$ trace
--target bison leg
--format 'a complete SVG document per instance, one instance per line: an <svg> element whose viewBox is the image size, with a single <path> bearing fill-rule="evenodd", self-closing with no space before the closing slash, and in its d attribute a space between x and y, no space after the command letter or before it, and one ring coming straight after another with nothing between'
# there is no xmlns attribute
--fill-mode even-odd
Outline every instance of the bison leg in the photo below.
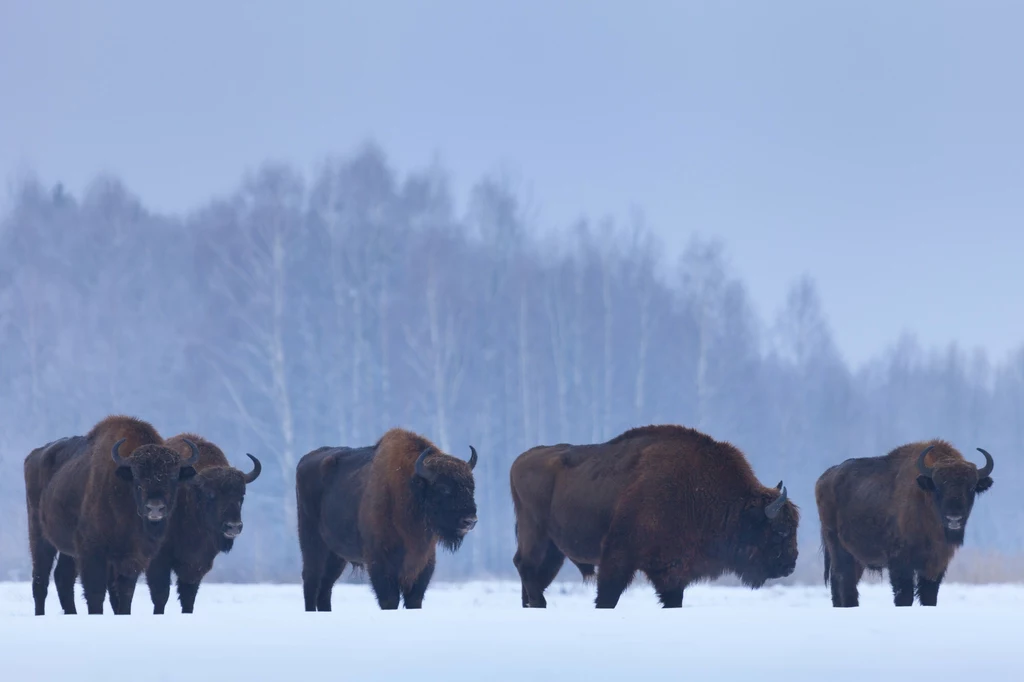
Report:
<svg viewBox="0 0 1024 682"><path fill-rule="evenodd" d="M646 570L645 573L655 589L663 608L681 608L683 600L684 586L678 576L671 575L664 571L658 571Z"/></svg>
<svg viewBox="0 0 1024 682"><path fill-rule="evenodd" d="M912 568L902 564L893 564L888 567L891 586L893 593L895 606L900 607L908 607L913 604L914 596L914 573Z"/></svg>
<svg viewBox="0 0 1024 682"><path fill-rule="evenodd" d="M830 555L832 598L834 607L850 608L859 606L859 599L858 584L865 570L863 565L858 562L854 556L844 549L835 533L828 533L826 550Z"/></svg>
<svg viewBox="0 0 1024 682"><path fill-rule="evenodd" d="M324 579L328 556L330 551L322 539L317 526L317 520L303 513L300 508L298 515L299 542L302 560L302 575L305 612L317 612L318 599Z"/></svg>
<svg viewBox="0 0 1024 682"><path fill-rule="evenodd" d="M87 604L87 610L90 615L99 615L103 613L103 606L107 592L108 565L102 554L93 553L80 555L79 559L81 580L84 594Z"/></svg>
<svg viewBox="0 0 1024 682"><path fill-rule="evenodd" d="M322 612L329 612L333 609L331 603L333 587L343 572L346 565L346 561L333 552L329 552L325 565L324 571L316 598L316 610Z"/></svg>
<svg viewBox="0 0 1024 682"><path fill-rule="evenodd" d="M112 612L115 614L119 614L119 596L116 577L116 573L113 567L109 566L107 574L107 590Z"/></svg>
<svg viewBox="0 0 1024 682"><path fill-rule="evenodd" d="M130 575L117 574L114 580L114 590L113 594L116 594L116 606L112 599L112 609L116 615L130 615L133 598L138 578L138 574Z"/></svg>
<svg viewBox="0 0 1024 682"><path fill-rule="evenodd" d="M171 573L171 566L170 557L162 551L149 563L145 575L155 615L165 614L165 609L170 595Z"/></svg>
<svg viewBox="0 0 1024 682"><path fill-rule="evenodd" d="M917 594L920 606L936 606L939 588L944 577L944 572L941 572L935 580L930 580L919 574L917 578Z"/></svg>
<svg viewBox="0 0 1024 682"><path fill-rule="evenodd" d="M45 614L45 603L48 592L50 577L57 554L56 548L41 536L41 532L37 534L30 528L32 563L32 592L35 605L35 615L40 616Z"/></svg>
<svg viewBox="0 0 1024 682"><path fill-rule="evenodd" d="M58 557L56 567L54 571L54 581L61 606L65 615L77 615L77 610L74 597L74 586L77 576L77 569L74 558L66 554L61 553Z"/></svg>
<svg viewBox="0 0 1024 682"><path fill-rule="evenodd" d="M599 563L597 582L597 596L595 602L596 608L614 609L623 593L629 586L634 576L636 570L629 560L628 554L622 550L611 548L611 552L607 546Z"/></svg>
<svg viewBox="0 0 1024 682"><path fill-rule="evenodd" d="M374 560L369 562L367 567L371 585L377 599L379 606L382 610L391 610L398 609L401 597L401 592L399 576L401 561L396 557L389 557L393 561L383 560Z"/></svg>
<svg viewBox="0 0 1024 682"><path fill-rule="evenodd" d="M537 553L527 554L521 550L516 552L513 561L519 572L523 588L523 608L546 608L546 600L543 593L556 577L564 562L565 556L552 541L547 540L542 554L536 557Z"/></svg>
<svg viewBox="0 0 1024 682"><path fill-rule="evenodd" d="M192 614L199 587L199 581L191 582L183 581L180 574L177 581L177 591L183 614Z"/></svg>
<svg viewBox="0 0 1024 682"><path fill-rule="evenodd" d="M403 588L402 593L405 609L421 609L425 593L435 569L435 558L432 556L426 566L416 578L408 589Z"/></svg>

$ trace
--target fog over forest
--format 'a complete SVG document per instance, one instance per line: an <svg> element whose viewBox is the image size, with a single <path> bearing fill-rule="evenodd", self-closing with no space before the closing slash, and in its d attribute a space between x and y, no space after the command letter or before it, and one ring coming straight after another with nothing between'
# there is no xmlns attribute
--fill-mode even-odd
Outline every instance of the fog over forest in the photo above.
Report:
<svg viewBox="0 0 1024 682"><path fill-rule="evenodd" d="M299 457L322 445L370 445L393 425L419 431L454 456L469 458L471 444L480 452L476 475L479 524L456 555L439 554L438 580L516 576L508 469L516 455L536 444L599 442L637 425L668 422L692 426L741 447L766 486L782 479L802 512L799 568L788 582L822 580L813 483L825 468L848 457L878 455L910 440L943 437L977 463L981 446L995 456L994 489L979 499L968 525L966 546L952 564L950 580L998 580L1021 577L1019 558L1024 554L1024 510L1017 494L1024 472L1024 345L1006 361L954 346L932 348L893 329L891 345L864 366L849 367L840 356L814 281L796 271L783 310L755 310L741 273L729 267L729 244L694 237L680 257L669 259L642 214L587 220L550 233L538 229L522 191L499 176L479 178L464 206L454 198L445 167L396 168L383 148L369 144L339 154L311 174L270 162L241 178L236 189L182 215L151 212L132 191L131 178L99 177L80 195L67 192L56 178L22 178L13 183L0 222L0 513L0 579L29 580L22 461L31 449L62 436L83 434L108 413L127 413L151 421L164 437L192 430L221 445L233 464L248 471L247 451L262 459L265 473L249 489L243 512L246 528L230 554L219 556L209 580L297 582L301 573L295 527L294 468Z"/></svg>

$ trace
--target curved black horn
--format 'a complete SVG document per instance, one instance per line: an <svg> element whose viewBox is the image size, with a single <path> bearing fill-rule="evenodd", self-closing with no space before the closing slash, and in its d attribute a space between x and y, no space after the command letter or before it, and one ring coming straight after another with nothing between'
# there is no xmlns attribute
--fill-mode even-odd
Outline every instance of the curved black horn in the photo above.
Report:
<svg viewBox="0 0 1024 682"><path fill-rule="evenodd" d="M119 466L126 467L130 466L130 462L119 455L119 450L121 446L126 440L124 437L115 443L112 449L112 458L115 464Z"/></svg>
<svg viewBox="0 0 1024 682"><path fill-rule="evenodd" d="M181 463L181 468L193 466L198 462L200 455L199 449L195 443L188 439L182 439L190 448L192 454L187 460Z"/></svg>
<svg viewBox="0 0 1024 682"><path fill-rule="evenodd" d="M432 482L435 478L435 474L429 470L424 465L424 460L432 450L429 446L421 452L415 463L415 470L416 474L425 479Z"/></svg>
<svg viewBox="0 0 1024 682"><path fill-rule="evenodd" d="M933 468L926 467L924 463L925 457L935 446L931 445L921 452L917 460L917 467L921 475L931 478L933 473Z"/></svg>
<svg viewBox="0 0 1024 682"><path fill-rule="evenodd" d="M249 473L244 475L244 480L246 484L250 484L258 478L261 472L262 468L260 461L254 456L248 453L245 454L251 459L254 465L253 470Z"/></svg>
<svg viewBox="0 0 1024 682"><path fill-rule="evenodd" d="M471 456L468 462L470 469L473 470L476 465L478 460L478 456L476 451L474 447L470 444Z"/></svg>
<svg viewBox="0 0 1024 682"><path fill-rule="evenodd" d="M978 475L979 479L989 476L992 472L994 467L994 462L992 456L985 450L981 448L976 449L983 454L986 460L986 464L983 468L978 470Z"/></svg>
<svg viewBox="0 0 1024 682"><path fill-rule="evenodd" d="M774 501L768 504L765 508L765 514L769 520L775 519L778 515L783 505L788 500L788 495L785 487L781 486L781 495Z"/></svg>

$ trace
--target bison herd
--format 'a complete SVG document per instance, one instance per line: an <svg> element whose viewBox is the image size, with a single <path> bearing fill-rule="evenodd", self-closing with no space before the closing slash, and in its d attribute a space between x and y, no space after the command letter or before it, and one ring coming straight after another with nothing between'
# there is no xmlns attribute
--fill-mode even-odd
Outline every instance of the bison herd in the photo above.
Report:
<svg viewBox="0 0 1024 682"><path fill-rule="evenodd" d="M761 484L741 450L693 429L674 425L637 427L600 444L537 446L519 455L509 470L517 547L512 560L522 580L522 607L546 608L545 591L568 558L586 579L597 577L596 608L613 608L638 571L647 577L665 608L679 608L687 585L732 573L752 589L795 571L800 513L781 481L773 488ZM84 435L61 438L31 451L24 465L35 613L43 616L51 572L63 613L75 614L74 583L80 577L89 614L101 614L107 597L114 614L129 614L138 577L144 573L156 614L164 613L173 571L182 612L192 613L199 586L218 554L230 551L243 526L241 512L247 486L259 477L262 466L255 456L249 474L232 467L219 447L193 433L163 439L151 424L132 417L111 416ZM478 523L473 472L479 457L471 445L468 461L445 452L421 435L396 427L366 447L322 447L306 454L296 465L295 489L305 611L330 611L332 587L348 565L365 569L380 609L420 608L435 568L437 545L454 552ZM888 571L896 606L935 605L941 581L963 537L976 496L992 486L993 457L979 447L986 463L979 469L946 441L936 440L901 445L884 456L850 459L825 470L815 485L825 571L834 607L857 607L859 582L865 570Z"/></svg>

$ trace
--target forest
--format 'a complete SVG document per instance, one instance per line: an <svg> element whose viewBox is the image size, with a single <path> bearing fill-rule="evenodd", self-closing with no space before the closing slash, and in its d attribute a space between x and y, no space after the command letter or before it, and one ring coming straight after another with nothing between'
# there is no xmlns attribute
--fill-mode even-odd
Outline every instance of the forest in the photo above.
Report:
<svg viewBox="0 0 1024 682"><path fill-rule="evenodd" d="M766 486L782 479L801 512L800 563L790 582L821 582L821 561L813 484L824 469L849 457L879 455L909 441L941 436L981 463L980 446L995 456L994 487L974 507L964 548L954 561L949 580L994 581L1024 578L1024 509L1015 493L1024 472L1024 343L1007 359L956 346L930 347L894 329L892 343L861 367L844 363L830 330L826 310L812 278L795 272L785 305L778 311L754 310L741 274L730 269L727 243L698 237L699 226L657 226L693 234L681 255L669 257L642 215L587 218L553 231L541 230L516 184L499 174L480 178L465 201L457 201L445 168L396 169L380 146L368 143L325 160L312 174L274 161L246 173L234 190L180 215L150 211L125 180L101 175L77 195L55 180L24 176L11 183L0 225L0 547L0 580L29 580L22 461L31 449L62 436L82 434L109 413L130 414L151 421L165 438L189 430L220 444L234 465L248 471L247 451L263 460L264 474L249 489L244 507L245 529L231 554L218 559L210 580L296 583L300 572L295 523L294 469L300 456L322 445L370 445L393 425L419 431L455 457L469 458L471 444L480 452L475 481L480 523L456 555L439 555L438 580L516 577L508 470L515 457L536 444L602 442L635 425L681 423L740 446Z"/></svg>

